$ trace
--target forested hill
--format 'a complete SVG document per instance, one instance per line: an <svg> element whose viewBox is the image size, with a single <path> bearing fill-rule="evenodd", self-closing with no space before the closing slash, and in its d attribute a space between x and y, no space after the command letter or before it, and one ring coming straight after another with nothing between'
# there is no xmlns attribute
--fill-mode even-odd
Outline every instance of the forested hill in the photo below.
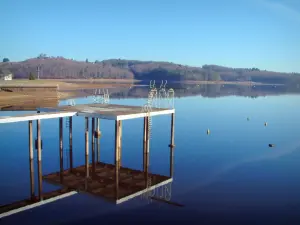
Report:
<svg viewBox="0 0 300 225"><path fill-rule="evenodd" d="M0 69L5 69L12 72L15 79L22 78L28 78L31 72L35 76L37 76L37 67L40 67L40 78L80 78L108 78L117 79L160 80L165 79L169 81L201 80L216 81L220 80L227 81L249 81L267 83L275 83L279 84L293 82L300 79L300 74L292 73L293 74L267 71L263 71L256 68L232 68L213 65L204 65L201 67L194 67L167 62L144 61L132 60L113 59L101 61L89 62L88 60L84 61L77 61L70 59L66 59L62 57L47 57L43 54L38 57L19 62L11 62L7 59L0 64Z"/></svg>

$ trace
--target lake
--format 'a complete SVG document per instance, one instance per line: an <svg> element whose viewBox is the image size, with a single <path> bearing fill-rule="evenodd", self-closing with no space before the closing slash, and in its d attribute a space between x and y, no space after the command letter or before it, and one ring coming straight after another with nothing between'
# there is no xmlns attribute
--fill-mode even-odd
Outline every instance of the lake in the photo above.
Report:
<svg viewBox="0 0 300 225"><path fill-rule="evenodd" d="M185 205L181 207L139 197L117 205L107 202L100 198L82 193L4 218L0 224L101 224L112 224L120 221L124 224L148 224L171 220L179 223L202 224L300 224L300 93L278 93L272 89L273 94L251 98L231 93L222 96L219 89L212 86L210 92L213 97L203 97L196 92L175 99L175 127L174 178L170 188L172 201ZM1 169L0 174L0 205L28 198L30 191L28 149L28 121L1 125L0 160ZM152 136L150 143L150 169L152 173L169 175L170 115L153 117ZM143 118L123 121L122 165L141 170L143 158ZM43 174L48 174L59 170L59 119L50 119L41 121L43 146ZM114 121L101 120L100 158L103 162L114 163ZM84 117L74 117L73 122L73 150L75 166L84 165ZM146 103L147 98L137 98L139 91L135 90L133 95L115 94L115 98L110 98L110 103L116 104L141 106ZM29 113L24 111L2 111L0 115L5 116ZM76 99L76 104L93 103L93 97ZM56 185L51 185L43 181L43 192L57 189ZM64 128L64 142L68 143L68 130ZM37 188L37 177L34 182ZM209 128L211 134L206 134ZM198 86L190 88L196 90ZM66 100L59 103L66 104ZM275 147L268 147L271 143Z"/></svg>

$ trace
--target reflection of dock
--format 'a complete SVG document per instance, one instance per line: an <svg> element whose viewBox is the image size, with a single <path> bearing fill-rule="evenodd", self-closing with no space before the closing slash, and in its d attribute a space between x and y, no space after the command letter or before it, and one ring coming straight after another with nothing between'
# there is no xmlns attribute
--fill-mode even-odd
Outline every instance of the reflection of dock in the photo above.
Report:
<svg viewBox="0 0 300 225"><path fill-rule="evenodd" d="M58 200L63 198L68 197L77 193L76 191L72 191L68 189L64 188L66 189L61 189L53 191L46 193L43 194L43 201L40 201L35 195L30 198L19 201L4 205L0 206L0 219L7 216L26 210L39 206Z"/></svg>
<svg viewBox="0 0 300 225"><path fill-rule="evenodd" d="M81 191L102 197L118 204L172 182L173 173L174 141L174 133L175 109L168 109L152 108L151 112L143 112L142 107L104 104L90 104L86 105L64 106L44 108L40 108L38 114L23 115L0 117L0 123L10 123L24 121L28 121L29 143L30 185L30 199L0 207L0 218L6 216L62 198ZM149 173L149 167L150 135L149 122L148 118L152 116L164 115L171 114L170 156L169 161L170 165L169 176L165 176ZM143 148L143 171L121 167L122 144L122 120L134 119L135 118L144 118L143 141L141 144ZM59 118L59 155L60 169L57 173L42 176L42 152L41 119L52 119ZM100 162L100 145L99 141L101 136L100 127L100 119L115 120L115 161L114 165L105 164ZM73 156L73 129L72 120L73 116L85 116L85 166L74 167ZM63 118L67 116L69 127L69 145L68 149L69 153L70 165L68 170L64 170L63 137ZM35 142L35 148L37 151L37 161L38 193L35 197L34 185L33 130L33 120L37 120L36 127L37 134ZM47 194L42 192L42 177L49 182L64 186L60 191L52 192ZM91 130L89 127L89 118L92 118L92 125ZM92 156L92 164L89 159L90 149ZM92 137L91 141L89 141L90 132Z"/></svg>
<svg viewBox="0 0 300 225"><path fill-rule="evenodd" d="M91 174L87 180L84 166L73 168L72 172L66 169L61 177L59 172L43 176L43 179L50 183L64 186L65 188L85 192L101 197L118 204L145 193L146 192L166 184L172 182L172 178L165 176L154 174L146 174L142 171L135 170L128 168L120 167L119 172L119 179L117 185L116 178L116 167L117 166L103 163L95 163L95 171L92 173L92 164L88 164ZM147 180L151 180L151 184L149 187Z"/></svg>

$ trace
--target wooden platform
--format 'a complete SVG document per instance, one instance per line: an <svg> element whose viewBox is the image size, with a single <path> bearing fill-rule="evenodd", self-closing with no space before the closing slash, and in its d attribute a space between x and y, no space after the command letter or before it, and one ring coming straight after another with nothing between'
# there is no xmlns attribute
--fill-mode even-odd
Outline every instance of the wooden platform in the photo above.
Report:
<svg viewBox="0 0 300 225"><path fill-rule="evenodd" d="M52 112L52 113L26 114L22 115L10 116L1 116L0 119L0 124L3 123L9 123L25 121L37 120L46 119L59 118L64 117L68 117L73 116L77 114L76 112Z"/></svg>
<svg viewBox="0 0 300 225"><path fill-rule="evenodd" d="M138 196L165 184L172 182L172 178L165 176L154 174L148 174L148 178L146 178L145 173L142 171L121 167L119 171L119 184L116 186L116 166L99 162L95 164L95 173L92 172L92 164L89 165L89 169L90 177L86 179L85 166L81 166L73 169L71 173L68 169L63 172L62 180L59 172L43 176L43 180L53 184L60 185L66 188L85 192L93 195L98 196L115 203L118 204Z"/></svg>
<svg viewBox="0 0 300 225"><path fill-rule="evenodd" d="M175 109L157 108L152 108L150 114L143 112L143 106L131 106L111 104L80 104L82 105L68 106L48 107L44 107L38 108L39 111L44 112L59 112L63 111L72 112L77 112L77 115L87 117L98 118L112 120L124 120L129 119L140 118L148 116L154 116L175 113Z"/></svg>

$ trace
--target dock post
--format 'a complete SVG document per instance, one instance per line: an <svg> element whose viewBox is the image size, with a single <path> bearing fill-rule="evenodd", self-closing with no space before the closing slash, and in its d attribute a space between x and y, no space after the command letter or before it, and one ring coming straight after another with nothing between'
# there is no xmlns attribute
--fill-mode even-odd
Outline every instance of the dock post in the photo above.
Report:
<svg viewBox="0 0 300 225"><path fill-rule="evenodd" d="M151 185L151 180L149 180L149 143L150 145L149 140L149 119L148 117L144 117L143 137L143 167L145 182L145 188L148 188L150 183L150 187Z"/></svg>
<svg viewBox="0 0 300 225"><path fill-rule="evenodd" d="M117 165L121 166L121 148L122 132L122 121L117 121L116 119L115 124L115 165Z"/></svg>
<svg viewBox="0 0 300 225"><path fill-rule="evenodd" d="M38 148L38 133L36 133L35 146L35 150L39 149ZM36 130L38 130L38 125L37 123ZM37 114L41 113L39 112L41 111L37 111Z"/></svg>
<svg viewBox="0 0 300 225"><path fill-rule="evenodd" d="M85 124L86 122L85 127L85 166L86 178L90 177L89 176L89 143L88 145L89 139L88 141L89 137L89 118L87 117L85 117Z"/></svg>
<svg viewBox="0 0 300 225"><path fill-rule="evenodd" d="M147 170L149 162L149 134L148 130L149 122L148 117L144 117L144 122L143 139L143 169L147 174Z"/></svg>
<svg viewBox="0 0 300 225"><path fill-rule="evenodd" d="M29 156L30 174L30 194L31 200L34 200L35 195L34 190L34 160L33 147L32 140L33 136L32 129L33 131L32 125L32 121L29 121L28 126L29 124Z"/></svg>
<svg viewBox="0 0 300 225"><path fill-rule="evenodd" d="M119 181L119 172L121 164L121 142L122 136L121 138L122 132L122 121L117 121L116 119L115 124L115 187L116 185L115 194L115 198L118 199Z"/></svg>
<svg viewBox="0 0 300 225"><path fill-rule="evenodd" d="M70 121L69 126L69 150L70 166L70 172L72 172L73 168L73 150L72 145L73 147L72 142L72 117L69 117L69 123Z"/></svg>
<svg viewBox="0 0 300 225"><path fill-rule="evenodd" d="M38 197L40 201L43 200L42 189L42 164L41 147L41 132L40 128L41 124L40 120L37 120L37 140L38 146L37 150L38 166Z"/></svg>
<svg viewBox="0 0 300 225"><path fill-rule="evenodd" d="M97 134L98 132L97 139L97 162L100 162L100 134L99 136L100 132L100 120L98 117L96 120Z"/></svg>
<svg viewBox="0 0 300 225"><path fill-rule="evenodd" d="M174 139L174 135L175 119L175 113L172 113L171 116L171 131L170 146L169 144L170 150L170 177L173 177L173 171L174 173L173 169L174 153L174 146L175 148Z"/></svg>
<svg viewBox="0 0 300 225"><path fill-rule="evenodd" d="M63 174L64 170L63 163L63 118L59 118L59 150L60 166L60 180L62 183L63 179Z"/></svg>
<svg viewBox="0 0 300 225"><path fill-rule="evenodd" d="M174 140L174 134L175 120L175 113L172 113L171 116L171 136L170 143L169 147L175 147Z"/></svg>
<svg viewBox="0 0 300 225"><path fill-rule="evenodd" d="M117 166L115 168L115 200L118 200L119 196L119 174L120 168L121 167Z"/></svg>
<svg viewBox="0 0 300 225"><path fill-rule="evenodd" d="M169 146L170 148L170 177L173 177L174 168L173 163L174 165L174 150L175 146L174 141L174 135L175 119L175 113L172 113L171 118L171 138Z"/></svg>
<svg viewBox="0 0 300 225"><path fill-rule="evenodd" d="M122 122L120 119L119 124L119 167L121 167L122 163Z"/></svg>
<svg viewBox="0 0 300 225"><path fill-rule="evenodd" d="M37 122L36 129L37 130L36 137L36 143L38 139L38 124ZM40 111L37 111L37 113L40 113ZM37 145L36 144L36 146L37 146ZM36 148L37 150L37 147Z"/></svg>
<svg viewBox="0 0 300 225"><path fill-rule="evenodd" d="M91 142L92 148L92 172L95 173L95 118L92 118L92 144Z"/></svg>

